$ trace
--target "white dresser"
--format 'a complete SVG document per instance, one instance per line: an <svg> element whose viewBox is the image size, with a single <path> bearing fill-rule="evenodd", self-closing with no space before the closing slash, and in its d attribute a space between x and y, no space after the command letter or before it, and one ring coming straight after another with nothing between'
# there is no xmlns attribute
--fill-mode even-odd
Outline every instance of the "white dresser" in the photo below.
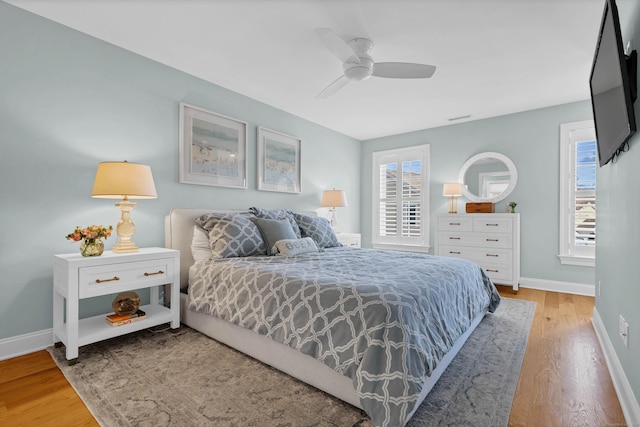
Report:
<svg viewBox="0 0 640 427"><path fill-rule="evenodd" d="M520 215L511 213L497 214L483 213L479 214L468 214L442 215L438 216L436 244L436 255L464 258L475 262L480 265L494 283L504 285L511 285L516 292L518 290L520 275Z"/></svg>

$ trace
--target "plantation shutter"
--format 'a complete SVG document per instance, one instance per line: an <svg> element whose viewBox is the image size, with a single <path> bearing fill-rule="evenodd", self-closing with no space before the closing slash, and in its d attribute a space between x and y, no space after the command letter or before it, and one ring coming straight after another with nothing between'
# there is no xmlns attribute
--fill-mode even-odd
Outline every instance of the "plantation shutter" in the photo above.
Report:
<svg viewBox="0 0 640 427"><path fill-rule="evenodd" d="M423 148L417 149L391 150L387 152L374 153L374 166L376 186L374 205L377 216L374 220L374 243L378 243L398 245L425 245L426 235L423 216L425 211L425 204L426 196L424 192L427 180L426 162L427 150Z"/></svg>

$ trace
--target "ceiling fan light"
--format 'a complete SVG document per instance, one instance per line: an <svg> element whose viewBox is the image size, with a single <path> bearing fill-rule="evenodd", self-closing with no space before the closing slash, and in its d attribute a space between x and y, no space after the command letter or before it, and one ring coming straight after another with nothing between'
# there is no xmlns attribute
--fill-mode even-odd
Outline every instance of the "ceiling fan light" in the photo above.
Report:
<svg viewBox="0 0 640 427"><path fill-rule="evenodd" d="M360 63L349 62L345 62L343 66L344 73L347 78L358 81L362 81L368 79L372 75L373 69L373 62L371 58L364 57L360 57Z"/></svg>

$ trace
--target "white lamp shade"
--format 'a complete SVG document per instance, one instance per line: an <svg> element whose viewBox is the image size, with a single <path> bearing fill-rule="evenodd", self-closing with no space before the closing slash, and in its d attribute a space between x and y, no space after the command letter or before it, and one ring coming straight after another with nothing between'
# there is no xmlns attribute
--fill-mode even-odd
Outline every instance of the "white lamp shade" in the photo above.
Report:
<svg viewBox="0 0 640 427"><path fill-rule="evenodd" d="M322 195L321 207L344 207L348 206L345 190L334 190L325 190Z"/></svg>
<svg viewBox="0 0 640 427"><path fill-rule="evenodd" d="M149 166L123 161L125 162L103 162L99 163L92 192L92 197L101 198L124 199L148 199L157 198L156 190L151 170Z"/></svg>
<svg viewBox="0 0 640 427"><path fill-rule="evenodd" d="M463 184L461 183L445 183L443 186L443 196L461 196L463 193Z"/></svg>

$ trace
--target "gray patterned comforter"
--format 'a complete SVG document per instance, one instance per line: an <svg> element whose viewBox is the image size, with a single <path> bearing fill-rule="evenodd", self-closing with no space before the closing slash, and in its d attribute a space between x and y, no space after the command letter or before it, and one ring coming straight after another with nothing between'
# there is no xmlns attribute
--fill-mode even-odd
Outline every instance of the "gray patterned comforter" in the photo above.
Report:
<svg viewBox="0 0 640 427"><path fill-rule="evenodd" d="M222 259L196 264L189 289L188 306L190 310L207 313L269 337L314 357L352 380L362 406L377 427L404 426L415 406L425 378L435 369L442 357L469 326L474 317L487 308L491 312L498 306L500 298L494 286L477 265L465 260L412 253L348 248L332 248L319 253L302 254L296 257L264 256Z"/></svg>

